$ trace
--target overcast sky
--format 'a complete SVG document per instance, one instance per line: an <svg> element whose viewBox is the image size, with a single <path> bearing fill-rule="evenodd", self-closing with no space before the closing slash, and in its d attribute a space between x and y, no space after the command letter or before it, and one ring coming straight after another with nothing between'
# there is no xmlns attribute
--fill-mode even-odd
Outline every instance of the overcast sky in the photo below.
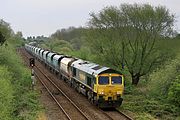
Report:
<svg viewBox="0 0 180 120"><path fill-rule="evenodd" d="M85 26L89 18L89 13L92 12L97 12L103 8L103 7L112 5L114 6L118 6L122 3L128 3L132 4L136 2L137 3L148 3L155 6L160 5L166 6L170 11L170 12L175 14L177 22L176 21L175 27L179 32L180 30L180 0L0 0L1 5L0 6L0 19L2 19L9 23L14 31L16 32L21 30L24 36L25 37L30 36L34 36L43 35L48 36L55 32L58 29L64 28L68 28L69 26L73 26L77 27L81 26Z"/></svg>

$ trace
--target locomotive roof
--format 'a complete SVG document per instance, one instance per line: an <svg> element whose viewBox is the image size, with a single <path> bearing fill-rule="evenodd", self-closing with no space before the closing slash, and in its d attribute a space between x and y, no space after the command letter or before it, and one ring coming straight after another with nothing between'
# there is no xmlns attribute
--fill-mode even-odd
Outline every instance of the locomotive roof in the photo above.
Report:
<svg viewBox="0 0 180 120"><path fill-rule="evenodd" d="M85 72L91 75L95 75L94 76L98 75L102 73L119 73L119 72L114 70L107 67L101 66L97 64L89 62L90 61L85 61L81 59L77 59L79 60L75 61L70 65L74 67L75 67L75 68Z"/></svg>

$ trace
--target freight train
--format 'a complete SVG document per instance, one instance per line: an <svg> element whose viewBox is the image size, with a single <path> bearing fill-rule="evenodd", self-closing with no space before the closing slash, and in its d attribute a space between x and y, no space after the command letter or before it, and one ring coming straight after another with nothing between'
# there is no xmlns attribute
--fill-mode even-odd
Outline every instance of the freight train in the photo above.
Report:
<svg viewBox="0 0 180 120"><path fill-rule="evenodd" d="M42 62L47 66L62 79L66 81L68 83L80 93L86 96L87 96L88 100L95 104L101 108L113 107L114 108L119 107L122 103L123 99L122 97L124 89L124 79L123 75L119 72L110 68L106 67L87 61L69 56L57 53L37 47L33 46L29 44L25 44L25 49L32 55L37 59Z"/></svg>

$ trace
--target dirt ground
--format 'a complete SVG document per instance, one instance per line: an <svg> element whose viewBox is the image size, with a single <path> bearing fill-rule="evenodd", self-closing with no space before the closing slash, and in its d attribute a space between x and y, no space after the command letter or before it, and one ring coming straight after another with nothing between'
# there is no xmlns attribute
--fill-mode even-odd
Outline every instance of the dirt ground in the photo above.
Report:
<svg viewBox="0 0 180 120"><path fill-rule="evenodd" d="M35 87L35 91L36 89L40 95L39 98L40 103L42 104L43 110L41 113L39 113L37 120L62 120L65 118L62 118L60 114L61 112L57 105L56 104L52 99L46 90L38 80Z"/></svg>

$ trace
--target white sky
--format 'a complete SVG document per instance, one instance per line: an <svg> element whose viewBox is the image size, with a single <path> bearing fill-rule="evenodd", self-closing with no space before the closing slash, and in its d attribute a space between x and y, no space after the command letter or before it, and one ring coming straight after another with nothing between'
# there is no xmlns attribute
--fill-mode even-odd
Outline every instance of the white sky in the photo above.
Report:
<svg viewBox="0 0 180 120"><path fill-rule="evenodd" d="M85 26L89 18L89 13L92 12L97 12L103 8L103 7L112 5L117 6L118 6L122 3L131 3L129 4L138 3L148 3L155 6L159 5L166 6L170 11L170 12L175 14L177 22L176 21L175 27L179 32L180 30L180 0L0 0L0 19L2 19L11 24L12 29L16 32L18 31L22 31L24 36L25 37L30 36L34 36L43 35L48 36L55 32L58 29L64 28L68 28L69 26L73 26L77 27L81 26Z"/></svg>

